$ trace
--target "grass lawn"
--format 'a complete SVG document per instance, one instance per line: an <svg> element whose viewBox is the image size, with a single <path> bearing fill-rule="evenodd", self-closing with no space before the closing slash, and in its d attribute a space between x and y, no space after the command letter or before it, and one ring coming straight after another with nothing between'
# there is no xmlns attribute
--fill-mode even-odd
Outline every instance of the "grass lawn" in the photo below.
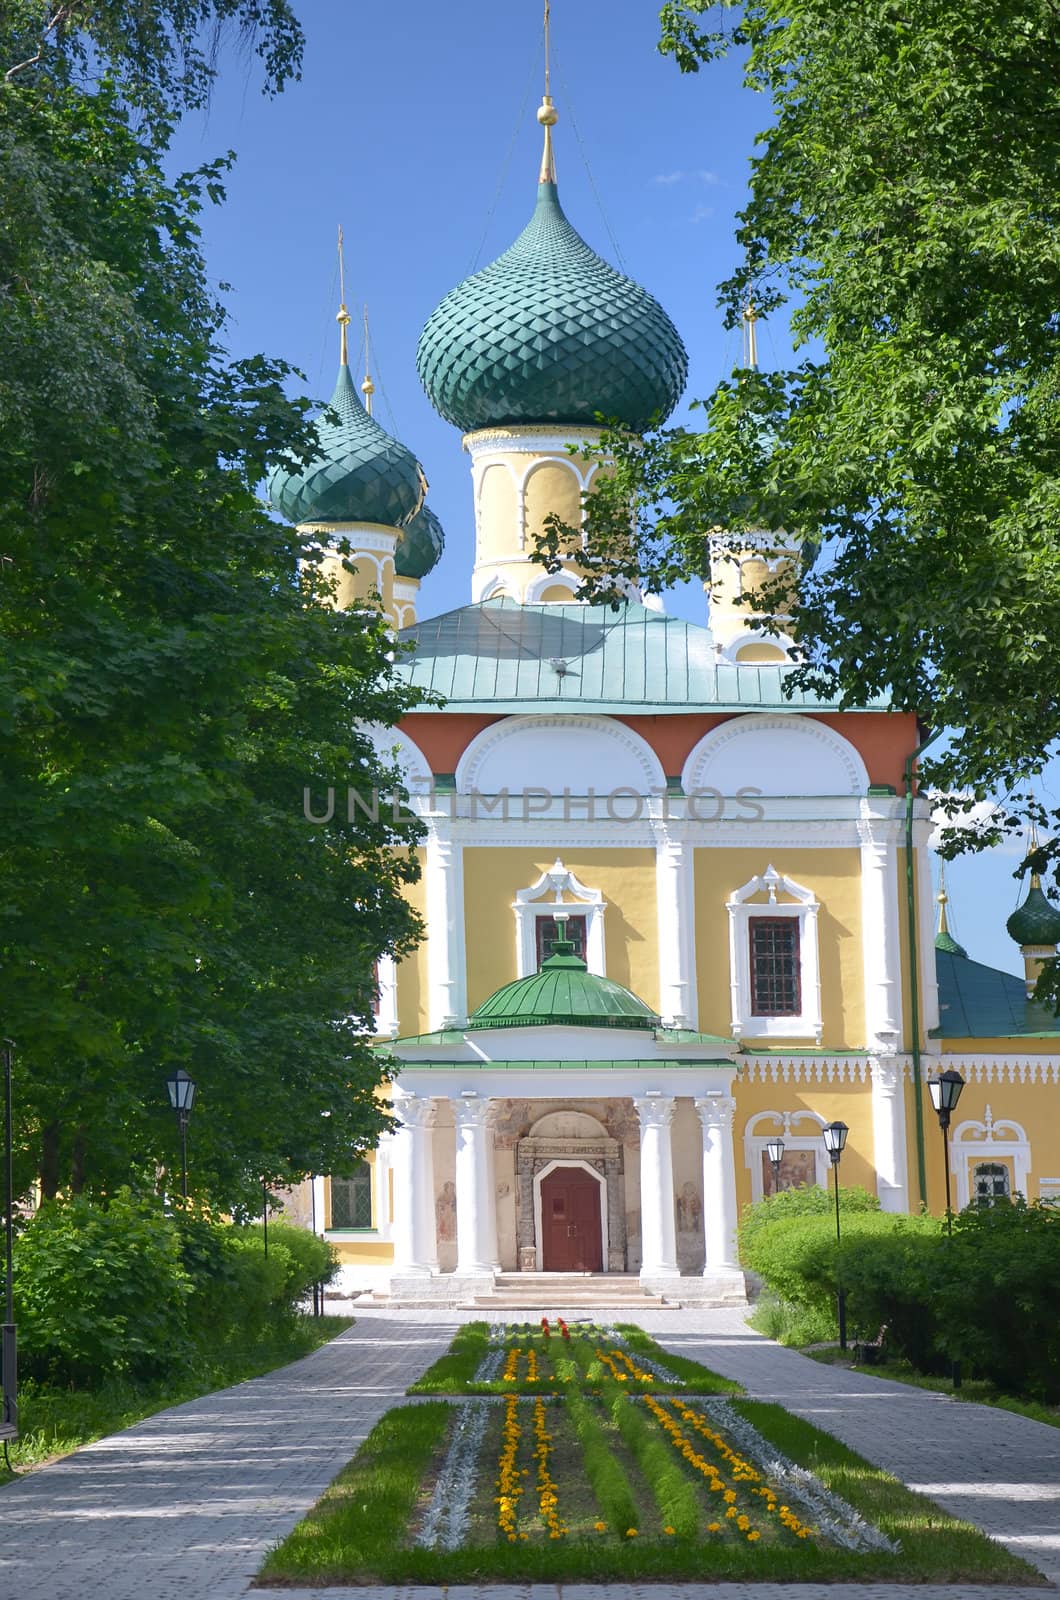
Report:
<svg viewBox="0 0 1060 1600"><path fill-rule="evenodd" d="M599 1332L586 1334L582 1356L560 1339L564 1353L548 1351L555 1372L527 1371L534 1330L514 1327L502 1343L501 1362L518 1352L506 1395L476 1395L475 1368L496 1361L485 1329L473 1366L476 1325L468 1325L433 1371L436 1382L465 1383L461 1398L426 1400L387 1412L313 1510L269 1556L257 1580L260 1586L355 1584L734 1579L1043 1584L1031 1566L780 1407L734 1398L716 1378L715 1398L680 1385L625 1383L650 1350L633 1351L634 1329L623 1340L601 1345ZM629 1364L600 1362L597 1347L626 1355ZM699 1368L680 1374L689 1385L715 1376ZM558 1378L561 1392L525 1393L529 1381L549 1387ZM765 1465L780 1453L789 1464L775 1477ZM673 1372L676 1361L660 1350L660 1362ZM816 1476L808 1483L797 1474L802 1466Z"/></svg>
<svg viewBox="0 0 1060 1600"><path fill-rule="evenodd" d="M306 1356L351 1326L353 1317L298 1317L265 1331L256 1342L245 1341L214 1352L210 1358L174 1380L142 1385L111 1378L92 1390L60 1388L26 1381L19 1390L20 1439L8 1442L8 1455L14 1472L7 1472L0 1453L0 1487L31 1469L127 1427L159 1411L264 1374Z"/></svg>
<svg viewBox="0 0 1060 1600"><path fill-rule="evenodd" d="M802 1353L823 1364L839 1366L949 1395L959 1400L995 1406L1049 1425L1060 1427L1060 1407L1030 1400L1024 1400L1000 1393L988 1380L965 1377L959 1390L954 1390L952 1379L948 1376L920 1374L907 1361L896 1359L860 1366L836 1346L822 1349L804 1349Z"/></svg>

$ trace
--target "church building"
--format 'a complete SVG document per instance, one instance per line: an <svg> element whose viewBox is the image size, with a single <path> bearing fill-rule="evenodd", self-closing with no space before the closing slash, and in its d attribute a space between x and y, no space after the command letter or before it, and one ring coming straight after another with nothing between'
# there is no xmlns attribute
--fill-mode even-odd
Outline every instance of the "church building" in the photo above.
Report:
<svg viewBox="0 0 1060 1600"><path fill-rule="evenodd" d="M599 258L565 216L551 149L556 112L547 94L538 113L545 144L532 216L510 249L445 295L423 328L416 359L425 390L470 457L469 604L422 620L421 590L444 545L415 454L382 430L349 373L342 307L342 363L317 462L269 483L274 507L330 550L341 605L380 604L409 651L399 669L409 683L442 699L374 735L381 755L398 764L424 833L415 899L427 936L408 960L379 962L377 1042L398 1065L391 1088L395 1127L350 1178L319 1178L294 1202L338 1248L342 1291L388 1294L395 1303L569 1305L584 1274L601 1304L743 1299L736 1235L740 1206L782 1187L830 1180L824 1127L847 1126L840 1181L876 1192L885 1211L942 1210L947 1160L956 1206L1012 1194L1060 1196L1060 1026L1028 997L1038 967L1060 940L1060 916L1036 883L1008 926L1026 958L1027 982L972 961L935 914L929 849L930 803L915 792L916 719L877 702L852 711L803 691L785 695L791 644L757 617L744 594L797 562L772 536L715 565L703 626L680 620L633 595L617 609L580 604L576 558L551 575L533 557L547 516L577 527L598 464L581 453L611 416L635 434L675 408L688 366L680 334L654 296ZM966 1084L945 1145L926 1084L951 1067Z"/></svg>

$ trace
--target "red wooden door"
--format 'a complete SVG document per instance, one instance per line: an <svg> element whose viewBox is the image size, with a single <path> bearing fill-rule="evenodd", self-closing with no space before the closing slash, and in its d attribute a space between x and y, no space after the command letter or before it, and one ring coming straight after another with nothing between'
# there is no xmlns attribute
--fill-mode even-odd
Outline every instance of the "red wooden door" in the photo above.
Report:
<svg viewBox="0 0 1060 1600"><path fill-rule="evenodd" d="M541 1185L543 1244L543 1271L602 1271L602 1242L600 1204L601 1184L583 1168L558 1167L545 1177Z"/></svg>

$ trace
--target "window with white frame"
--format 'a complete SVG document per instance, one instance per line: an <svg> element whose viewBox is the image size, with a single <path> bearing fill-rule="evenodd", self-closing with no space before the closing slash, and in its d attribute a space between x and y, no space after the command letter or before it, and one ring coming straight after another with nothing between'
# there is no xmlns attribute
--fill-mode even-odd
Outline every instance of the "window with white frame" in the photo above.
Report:
<svg viewBox="0 0 1060 1600"><path fill-rule="evenodd" d="M1011 1195L1011 1177L1008 1167L1002 1163L994 1162L976 1163L973 1172L973 1182L974 1200L980 1207L994 1205L1000 1200L1008 1200Z"/></svg>
<svg viewBox="0 0 1060 1600"><path fill-rule="evenodd" d="M372 1180L372 1168L370 1162L362 1159L355 1166L350 1176L346 1178L332 1177L330 1186L331 1192L331 1211L330 1226L332 1230L355 1229L371 1229L373 1225Z"/></svg>
<svg viewBox="0 0 1060 1600"><path fill-rule="evenodd" d="M812 891L781 874L771 865L729 896L731 1014L734 1037L811 1038L819 1044L822 1034L818 938L818 903Z"/></svg>
<svg viewBox="0 0 1060 1600"><path fill-rule="evenodd" d="M517 891L513 907L515 917L517 977L526 977L536 972L557 937L556 913L568 916L566 937L575 943L576 953L584 959L590 972L605 976L604 917L606 905L601 892L583 884L558 858L551 868L541 874L535 883Z"/></svg>

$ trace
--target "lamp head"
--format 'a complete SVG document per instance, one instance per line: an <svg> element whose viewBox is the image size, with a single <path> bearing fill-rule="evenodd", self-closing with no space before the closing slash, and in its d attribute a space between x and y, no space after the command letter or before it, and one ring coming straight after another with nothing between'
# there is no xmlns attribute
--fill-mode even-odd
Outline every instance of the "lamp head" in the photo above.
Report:
<svg viewBox="0 0 1060 1600"><path fill-rule="evenodd" d="M841 1121L835 1121L823 1127L822 1134L826 1150L834 1166L838 1164L846 1142L849 1130L847 1125Z"/></svg>
<svg viewBox="0 0 1060 1600"><path fill-rule="evenodd" d="M197 1086L184 1069L180 1067L166 1081L171 1107L180 1114L188 1114L192 1110Z"/></svg>
<svg viewBox="0 0 1060 1600"><path fill-rule="evenodd" d="M938 1116L941 1128L946 1128L949 1124L951 1113L955 1110L964 1086L964 1081L959 1072L950 1069L927 1081L933 1107Z"/></svg>
<svg viewBox="0 0 1060 1600"><path fill-rule="evenodd" d="M765 1148L769 1160L775 1169L779 1168L785 1149L784 1141L778 1137L767 1141Z"/></svg>

